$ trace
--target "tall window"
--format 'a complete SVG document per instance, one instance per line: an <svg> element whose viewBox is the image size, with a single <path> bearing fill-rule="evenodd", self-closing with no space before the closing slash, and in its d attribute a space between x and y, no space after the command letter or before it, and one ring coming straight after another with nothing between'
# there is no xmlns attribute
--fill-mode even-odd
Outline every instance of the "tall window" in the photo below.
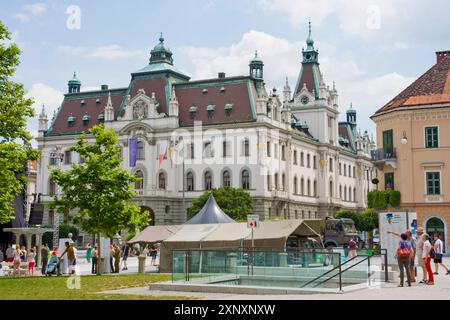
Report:
<svg viewBox="0 0 450 320"><path fill-rule="evenodd" d="M344 199L342 200L347 201L347 188L348 187L344 186Z"/></svg>
<svg viewBox="0 0 450 320"><path fill-rule="evenodd" d="M432 126L434 127L426 127L425 130L425 147L428 148L437 148L439 143L438 142L438 127L436 126Z"/></svg>
<svg viewBox="0 0 450 320"><path fill-rule="evenodd" d="M247 170L243 170L242 173L242 188L245 190L249 190L250 188L250 172Z"/></svg>
<svg viewBox="0 0 450 320"><path fill-rule="evenodd" d="M231 186L231 179L230 172L227 170L226 169L223 173L222 178L222 183L224 187L228 187Z"/></svg>
<svg viewBox="0 0 450 320"><path fill-rule="evenodd" d="M310 165L310 154L307 154L307 168L308 168L312 167Z"/></svg>
<svg viewBox="0 0 450 320"><path fill-rule="evenodd" d="M48 224L51 226L54 226L55 222L55 212L52 208L51 210L49 210L48 220Z"/></svg>
<svg viewBox="0 0 450 320"><path fill-rule="evenodd" d="M387 158L391 158L393 155L394 146L393 145L393 130L388 130L383 132L383 148Z"/></svg>
<svg viewBox="0 0 450 320"><path fill-rule="evenodd" d="M271 157L271 145L270 141L267 141L267 157Z"/></svg>
<svg viewBox="0 0 450 320"><path fill-rule="evenodd" d="M211 190L212 188L212 175L210 171L206 171L204 175L204 182L205 190Z"/></svg>
<svg viewBox="0 0 450 320"><path fill-rule="evenodd" d="M340 162L339 165L339 175L342 175L342 166Z"/></svg>
<svg viewBox="0 0 450 320"><path fill-rule="evenodd" d="M353 201L356 202L356 187L354 187L353 190Z"/></svg>
<svg viewBox="0 0 450 320"><path fill-rule="evenodd" d="M305 179L301 178L300 183L300 192L302 196L305 195L304 188L304 180Z"/></svg>
<svg viewBox="0 0 450 320"><path fill-rule="evenodd" d="M274 178L274 182L275 190L278 190L278 173L275 173Z"/></svg>
<svg viewBox="0 0 450 320"><path fill-rule="evenodd" d="M187 191L193 191L194 189L194 176L192 172L188 172L186 176L186 185Z"/></svg>
<svg viewBox="0 0 450 320"><path fill-rule="evenodd" d="M49 190L48 194L51 196L54 196L56 193L56 183L52 180L50 178L49 185Z"/></svg>
<svg viewBox="0 0 450 320"><path fill-rule="evenodd" d="M190 143L188 146L188 159L194 159L194 143Z"/></svg>
<svg viewBox="0 0 450 320"><path fill-rule="evenodd" d="M286 160L285 155L285 147L283 144L281 147L281 160L284 161Z"/></svg>
<svg viewBox="0 0 450 320"><path fill-rule="evenodd" d="M316 169L317 169L317 161L315 160L317 160L316 156L313 156L313 168Z"/></svg>
<svg viewBox="0 0 450 320"><path fill-rule="evenodd" d="M329 160L329 171L332 172L333 172L333 160L331 157ZM344 173L345 171L345 166L344 168Z"/></svg>
<svg viewBox="0 0 450 320"><path fill-rule="evenodd" d="M329 182L329 196L332 197L333 197L333 182L331 179Z"/></svg>
<svg viewBox="0 0 450 320"><path fill-rule="evenodd" d="M223 157L225 158L231 156L230 143L229 141L223 141Z"/></svg>
<svg viewBox="0 0 450 320"><path fill-rule="evenodd" d="M356 178L356 168L354 165L353 170L353 178Z"/></svg>
<svg viewBox="0 0 450 320"><path fill-rule="evenodd" d="M293 164L296 165L297 165L298 161L297 163L297 150L294 150L293 155Z"/></svg>
<svg viewBox="0 0 450 320"><path fill-rule="evenodd" d="M441 193L440 180L440 172L427 172L426 174L427 188L427 194L430 195L440 195Z"/></svg>
<svg viewBox="0 0 450 320"><path fill-rule="evenodd" d="M385 189L388 190L392 189L393 190L395 186L394 181L394 173L390 172L391 173L385 173L384 177L385 181Z"/></svg>
<svg viewBox="0 0 450 320"><path fill-rule="evenodd" d="M344 171L343 175L346 176L347 174L347 167L345 163L343 167L344 168L343 173Z"/></svg>
<svg viewBox="0 0 450 320"><path fill-rule="evenodd" d="M339 185L339 197L342 201L343 200L342 195L342 185Z"/></svg>
<svg viewBox="0 0 450 320"><path fill-rule="evenodd" d="M249 152L250 148L250 143L248 138L246 138L243 143L243 153L245 157L249 157L250 155L249 156L250 150Z"/></svg>
<svg viewBox="0 0 450 320"><path fill-rule="evenodd" d="M294 194L297 194L298 192L298 183L296 175L293 180L293 188Z"/></svg>
<svg viewBox="0 0 450 320"><path fill-rule="evenodd" d="M317 197L317 182L318 181L314 180L313 187L313 196L316 197Z"/></svg>
<svg viewBox="0 0 450 320"><path fill-rule="evenodd" d="M143 141L138 141L137 144L137 160L145 160L144 143Z"/></svg>
<svg viewBox="0 0 450 320"><path fill-rule="evenodd" d="M143 190L144 181L144 176L142 171L141 170L137 170L135 174L136 179L135 184L135 190Z"/></svg>
<svg viewBox="0 0 450 320"><path fill-rule="evenodd" d="M309 178L307 181L307 196L311 196L311 184Z"/></svg>
<svg viewBox="0 0 450 320"><path fill-rule="evenodd" d="M159 185L159 189L164 190L166 189L166 176L164 172L160 172L158 176Z"/></svg>
<svg viewBox="0 0 450 320"><path fill-rule="evenodd" d="M214 157L214 153L213 151L212 144L211 142L208 142L204 143L204 157L206 158L210 158Z"/></svg>
<svg viewBox="0 0 450 320"><path fill-rule="evenodd" d="M300 154L300 165L303 166L304 166L304 154L302 151Z"/></svg>
<svg viewBox="0 0 450 320"><path fill-rule="evenodd" d="M64 163L67 164L71 164L72 162L72 156L71 158L72 152L70 151L65 151L64 154Z"/></svg>
<svg viewBox="0 0 450 320"><path fill-rule="evenodd" d="M267 176L267 185L268 191L271 191L272 189L272 185L271 176L269 173Z"/></svg>
<svg viewBox="0 0 450 320"><path fill-rule="evenodd" d="M286 190L285 179L285 175L283 172L282 176L281 185L282 190L284 191Z"/></svg>

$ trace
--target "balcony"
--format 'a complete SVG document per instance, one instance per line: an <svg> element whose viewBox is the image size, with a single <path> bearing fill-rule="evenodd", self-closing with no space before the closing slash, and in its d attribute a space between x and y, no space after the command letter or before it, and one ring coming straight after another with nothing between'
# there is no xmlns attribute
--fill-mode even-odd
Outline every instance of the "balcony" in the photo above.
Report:
<svg viewBox="0 0 450 320"><path fill-rule="evenodd" d="M398 167L397 166L397 159L396 148L394 148L388 152L388 151L382 148L381 149L373 150L371 152L371 157L373 162L380 168L384 165L389 165L394 168Z"/></svg>

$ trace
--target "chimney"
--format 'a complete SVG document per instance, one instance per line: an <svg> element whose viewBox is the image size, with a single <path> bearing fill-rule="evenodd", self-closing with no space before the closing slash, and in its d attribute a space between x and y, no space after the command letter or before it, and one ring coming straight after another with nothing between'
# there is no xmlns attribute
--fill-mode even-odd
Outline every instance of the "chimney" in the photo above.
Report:
<svg viewBox="0 0 450 320"><path fill-rule="evenodd" d="M448 56L450 56L450 50L446 50L448 51L440 51L436 52L437 64L441 63L444 58Z"/></svg>
<svg viewBox="0 0 450 320"><path fill-rule="evenodd" d="M108 88L108 85L104 84L102 85L101 86L101 90L104 91L108 90L109 86Z"/></svg>
<svg viewBox="0 0 450 320"><path fill-rule="evenodd" d="M218 74L218 78L221 79L225 78L226 74L223 72L219 72Z"/></svg>

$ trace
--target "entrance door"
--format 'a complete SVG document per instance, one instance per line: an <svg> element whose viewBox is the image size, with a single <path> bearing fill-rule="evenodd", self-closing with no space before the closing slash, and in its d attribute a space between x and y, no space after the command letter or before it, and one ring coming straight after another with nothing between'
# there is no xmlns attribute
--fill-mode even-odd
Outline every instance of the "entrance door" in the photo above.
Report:
<svg viewBox="0 0 450 320"><path fill-rule="evenodd" d="M431 240L434 240L434 234L438 233L442 242L443 242L444 246L444 253L445 251L446 243L445 226L442 220L438 218L434 217L427 221L426 227L426 231L429 235Z"/></svg>

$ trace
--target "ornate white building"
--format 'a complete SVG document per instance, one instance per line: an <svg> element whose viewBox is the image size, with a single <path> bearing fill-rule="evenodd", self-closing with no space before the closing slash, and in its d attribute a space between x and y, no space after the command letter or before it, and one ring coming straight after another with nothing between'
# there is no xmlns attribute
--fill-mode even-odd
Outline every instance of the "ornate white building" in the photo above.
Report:
<svg viewBox="0 0 450 320"><path fill-rule="evenodd" d="M55 214L47 208L52 195L58 192L58 187L49 180L48 164L68 169L72 162L82 162L79 156L68 151L82 132L103 121L106 127L113 128L119 135L124 167L143 179L136 183L137 199L142 207L152 211L154 224L177 224L186 221L185 208L206 190L223 186L241 187L249 191L254 200L254 211L264 219L312 218L330 216L340 209L361 209L366 207L366 194L372 187L371 181L375 170L370 160L370 151L374 144L367 134L357 133L356 112L352 107L347 112L347 122L339 122L338 94L334 84L331 89L324 82L310 30L297 83L292 93L287 78L281 98L275 89L267 93L263 78L264 62L257 56L249 63L249 76L226 77L222 72L214 79L194 81L174 67L171 50L165 45L162 35L152 52L149 65L131 75L131 82L126 88L110 89L105 84L100 91L80 92L81 82L75 77L69 81L68 92L49 125L44 111L39 117L39 130L38 147L43 151L38 176L38 197L45 208L43 224L51 224Z"/></svg>

